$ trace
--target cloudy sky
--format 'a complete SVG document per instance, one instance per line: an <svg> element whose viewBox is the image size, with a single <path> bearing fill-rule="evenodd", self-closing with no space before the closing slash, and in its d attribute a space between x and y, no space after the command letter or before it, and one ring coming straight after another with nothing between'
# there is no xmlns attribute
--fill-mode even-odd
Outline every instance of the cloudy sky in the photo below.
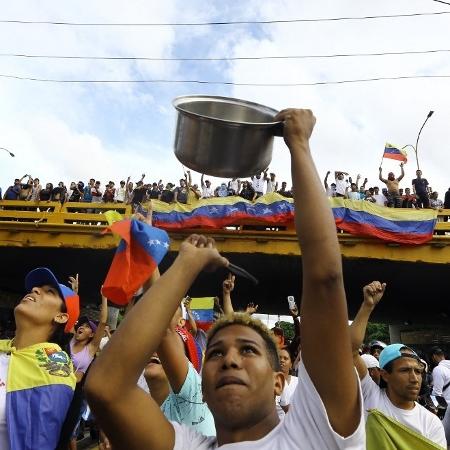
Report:
<svg viewBox="0 0 450 450"><path fill-rule="evenodd" d="M150 181L179 179L183 172L172 151L176 115L170 101L176 96L199 93L230 96L254 101L279 109L290 107L312 108L317 118L312 144L319 171L342 170L369 177L369 185L376 184L382 150L386 141L400 145L415 144L418 131L429 110L436 111L422 132L419 156L424 175L442 197L450 184L449 167L450 79L423 79L335 85L286 87L249 87L183 84L61 84L14 80L0 77L0 147L6 147L17 155L13 159L0 150L0 185L5 190L14 177L29 173L45 182L86 180L93 177L103 182L131 177L136 181L144 171ZM0 23L0 54L160 57L164 58L274 56L416 51L450 49L449 14L407 18L301 23L182 27L119 26L99 27ZM294 83L382 77L424 75L450 75L450 53L441 52L430 54L336 58L211 62L76 60L0 57L0 74L66 80L196 79L242 83ZM205 22L217 21L302 19L450 11L450 7L430 0L331 1L281 0L204 1L190 0L143 1L92 0L88 2L45 0L16 0L2 5L2 20L145 23ZM281 139L277 138L271 167L282 180L290 182L288 153ZM404 187L409 184L415 170L415 159L411 150ZM398 164L387 160L382 167L398 171Z"/></svg>

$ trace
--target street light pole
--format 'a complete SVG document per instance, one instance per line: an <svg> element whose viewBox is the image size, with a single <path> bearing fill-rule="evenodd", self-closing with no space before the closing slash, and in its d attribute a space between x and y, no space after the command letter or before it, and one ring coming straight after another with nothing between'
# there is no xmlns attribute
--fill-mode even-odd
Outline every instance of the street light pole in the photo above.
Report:
<svg viewBox="0 0 450 450"><path fill-rule="evenodd" d="M4 147L0 147L0 149L6 151L11 157L15 157L15 156L12 152L5 148Z"/></svg>
<svg viewBox="0 0 450 450"><path fill-rule="evenodd" d="M429 112L426 118L419 131L416 142L415 151L416 156L417 170L420 170L418 156L418 144L421 132L430 117L433 115L434 111L429 111Z"/></svg>

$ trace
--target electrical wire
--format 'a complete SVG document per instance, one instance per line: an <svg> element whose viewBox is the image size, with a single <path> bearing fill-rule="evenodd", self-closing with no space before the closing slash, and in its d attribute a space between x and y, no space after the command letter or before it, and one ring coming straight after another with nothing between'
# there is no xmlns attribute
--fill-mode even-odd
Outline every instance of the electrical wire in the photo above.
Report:
<svg viewBox="0 0 450 450"><path fill-rule="evenodd" d="M404 18L424 16L432 16L450 14L450 11L441 11L439 12L433 12L401 14L381 15L355 16L328 18L294 19L278 20L252 20L230 21L193 22L156 23L115 23L93 22L52 21L19 20L9 19L1 19L0 23L9 24L23 24L69 26L149 26L156 26L160 27L169 26L175 27L180 26L207 26L230 25L245 25L297 23L320 22L359 20L385 19L396 18Z"/></svg>
<svg viewBox="0 0 450 450"><path fill-rule="evenodd" d="M114 80L110 79L102 80L94 80L80 79L76 80L43 78L30 77L6 74L0 74L0 78L12 79L37 82L71 84L79 83L82 84L117 84L121 83L148 84L190 84L213 85L248 86L259 87L286 87L309 86L332 85L373 82L378 81L405 80L408 79L443 79L450 78L450 75L419 75L403 76L381 77L329 81L309 82L283 83L250 83L222 81L192 80L146 79Z"/></svg>
<svg viewBox="0 0 450 450"><path fill-rule="evenodd" d="M446 2L442 0L433 0L433 1L444 4L449 5L450 5L450 3L448 2Z"/></svg>
<svg viewBox="0 0 450 450"><path fill-rule="evenodd" d="M372 56L403 55L411 55L428 54L450 52L450 49L432 49L434 50L412 51L399 51L385 52L363 53L346 53L314 55L264 56L244 57L183 57L148 57L94 56L60 55L23 54L17 53L0 53L0 57L9 57L34 59L56 59L89 60L103 60L146 61L231 61L254 60L272 60L295 59L321 59L347 57L368 57Z"/></svg>

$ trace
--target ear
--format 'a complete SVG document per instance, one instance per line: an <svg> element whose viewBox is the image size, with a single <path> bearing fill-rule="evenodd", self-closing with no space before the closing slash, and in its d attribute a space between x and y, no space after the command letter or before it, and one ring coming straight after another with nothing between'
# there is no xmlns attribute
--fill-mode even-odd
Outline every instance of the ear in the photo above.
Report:
<svg viewBox="0 0 450 450"><path fill-rule="evenodd" d="M53 319L55 323L60 324L66 324L69 318L69 315L66 313L59 312Z"/></svg>
<svg viewBox="0 0 450 450"><path fill-rule="evenodd" d="M390 374L385 370L384 369L380 369L380 375L383 380L387 383L388 383L389 377Z"/></svg>
<svg viewBox="0 0 450 450"><path fill-rule="evenodd" d="M275 372L273 373L274 381L274 392L275 396L280 396L283 390L285 385L285 381L286 381L283 373L281 372Z"/></svg>

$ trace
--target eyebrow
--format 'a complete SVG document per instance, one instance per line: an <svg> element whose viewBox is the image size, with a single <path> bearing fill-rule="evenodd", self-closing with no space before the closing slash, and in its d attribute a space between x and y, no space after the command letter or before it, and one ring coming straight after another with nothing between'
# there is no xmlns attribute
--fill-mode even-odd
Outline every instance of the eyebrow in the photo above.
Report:
<svg viewBox="0 0 450 450"><path fill-rule="evenodd" d="M257 342L251 339L243 338L236 338L236 341L239 343L245 343L254 345L259 347L262 345ZM223 344L223 340L219 340L215 342L208 346L208 349L213 348L222 344Z"/></svg>

